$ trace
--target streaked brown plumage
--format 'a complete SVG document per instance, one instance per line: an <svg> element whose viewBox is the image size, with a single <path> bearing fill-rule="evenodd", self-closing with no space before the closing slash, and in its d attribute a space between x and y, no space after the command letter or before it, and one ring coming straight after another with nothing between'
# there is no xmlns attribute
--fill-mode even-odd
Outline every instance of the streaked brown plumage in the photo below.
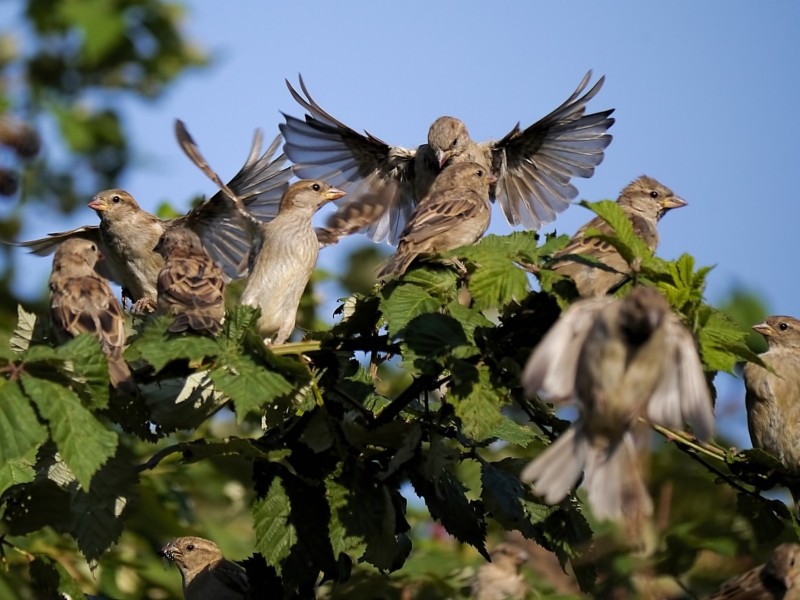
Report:
<svg viewBox="0 0 800 600"><path fill-rule="evenodd" d="M746 363L743 371L746 390L746 403L750 436L754 448L761 448L773 455L790 471L800 477L800 320L789 316L771 316L752 328L766 338L768 350L759 356L775 372L773 373L753 363ZM800 484L789 485L796 507L800 502Z"/></svg>
<svg viewBox="0 0 800 600"><path fill-rule="evenodd" d="M157 285L157 306L159 312L176 317L168 331L181 332L190 329L198 333L215 335L220 331L225 312L225 282L223 272L211 259L203 247L199 237L193 231L179 227L173 227L166 230L153 250L164 258L164 265L158 276Z"/></svg>
<svg viewBox="0 0 800 600"><path fill-rule="evenodd" d="M611 110L585 115L586 105L600 91L604 77L584 93L591 77L589 71L572 95L552 112L523 131L518 125L499 141L474 142L461 120L446 116L435 120L428 131L428 143L413 149L391 146L371 134L362 135L331 116L314 101L300 77L301 94L286 81L292 96L308 113L303 120L284 114L285 122L280 127L286 141L284 151L294 164L297 176L326 180L352 194L339 212L330 219L321 239L328 241L364 229L376 242L388 238L392 244L398 239L416 204L430 192L430 186L445 165L461 162L476 162L490 170L497 179L490 198L498 200L508 221L534 229L554 219L578 193L569 180L573 177L591 177L612 137L606 132L614 122Z"/></svg>
<svg viewBox="0 0 800 600"><path fill-rule="evenodd" d="M86 332L97 337L104 353L108 359L111 384L128 393L134 393L136 389L130 370L122 356L126 340L125 324L123 312L107 281L95 273L95 265L101 256L95 243L88 240L73 238L63 242L56 251L49 283L51 293L50 310L53 327L58 338L63 341Z"/></svg>
<svg viewBox="0 0 800 600"><path fill-rule="evenodd" d="M710 596L708 600L800 600L800 545L792 543L785 543L776 547L768 561L724 583L719 590Z"/></svg>
<svg viewBox="0 0 800 600"><path fill-rule="evenodd" d="M555 255L549 268L562 275L569 276L574 282L581 297L602 296L623 283L631 274L630 266L613 246L597 238L583 239L588 229L594 229L604 234L611 234L612 230L606 222L598 216L591 220L578 230L567 246ZM629 217L635 231L654 252L659 242L657 223L668 210L686 205L685 201L655 179L643 175L634 180L622 190L617 202ZM575 255L585 255L604 264L602 266L583 260Z"/></svg>
<svg viewBox="0 0 800 600"><path fill-rule="evenodd" d="M235 563L225 559L219 547L212 541L200 537L189 536L176 538L170 542L160 550L160 554L176 564L180 571L183 583L184 600L241 600L248 598L249 586L247 575L244 569Z"/></svg>
<svg viewBox="0 0 800 600"><path fill-rule="evenodd" d="M582 300L570 306L537 346L527 364L522 379L526 392L556 402L575 400L581 412L578 420L549 447L523 470L521 478L534 484L534 491L551 504L559 502L569 493L585 470L584 484L594 515L602 519L636 518L652 513L652 503L642 481L632 431L639 417L667 427L682 428L685 421L689 423L698 437L707 438L713 430L713 411L709 392L692 335L669 308L663 296L654 288L637 287L623 300L607 297Z"/></svg>
<svg viewBox="0 0 800 600"><path fill-rule="evenodd" d="M471 597L476 600L520 600L525 598L528 586L520 572L520 568L529 558L527 552L514 544L502 543L494 547L490 553L491 561L481 565L471 587Z"/></svg>
<svg viewBox="0 0 800 600"><path fill-rule="evenodd" d="M404 229L394 256L378 274L380 278L402 275L417 256L424 254L436 254L476 242L486 230L490 222L491 210L488 195L490 186L495 179L487 169L476 163L460 163L446 168L437 179L428 195L420 203Z"/></svg>
<svg viewBox="0 0 800 600"><path fill-rule="evenodd" d="M293 331L300 299L316 264L319 251L319 243L311 222L313 216L322 205L343 196L344 192L324 182L315 180L303 180L290 185L281 199L279 212L272 222L260 225L262 244L253 250L255 256L249 277L241 299L242 304L261 307L261 316L258 322L259 332L266 342L277 345L286 341Z"/></svg>
<svg viewBox="0 0 800 600"><path fill-rule="evenodd" d="M100 226L83 226L70 231L52 234L47 237L18 244L40 255L50 255L63 240L77 237L88 239L96 243L107 259L102 274L122 285L124 296L134 301L134 310L138 312L153 311L156 305L157 279L164 261L153 249L163 233L170 227L186 227L198 234L207 252L231 280L247 276L247 260L253 240L253 218L261 222L269 221L276 214L279 201L292 174L290 168L282 168L286 158L282 155L272 159L280 144L280 135L261 156L261 134L257 131L248 160L228 185L237 197L235 202L222 190L184 216L176 219L162 220L140 208L133 196L124 190L114 189L99 192L88 205L100 216ZM194 141L186 134L181 136L182 126L178 126L178 140L187 153L196 163Z"/></svg>

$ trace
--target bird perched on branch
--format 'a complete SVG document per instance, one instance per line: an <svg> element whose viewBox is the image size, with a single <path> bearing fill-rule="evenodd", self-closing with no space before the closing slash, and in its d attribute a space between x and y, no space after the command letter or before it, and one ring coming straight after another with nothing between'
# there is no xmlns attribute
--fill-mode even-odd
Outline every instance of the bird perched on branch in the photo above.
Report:
<svg viewBox="0 0 800 600"><path fill-rule="evenodd" d="M222 190L184 216L169 220L163 220L142 209L131 194L122 189L112 189L99 192L88 205L100 216L100 226L84 226L70 231L51 234L47 237L18 244L40 255L51 254L66 238L87 238L96 244L107 260L101 273L122 286L124 297L132 299L135 312L149 312L156 308L157 281L164 259L153 250L162 235L170 227L184 227L195 232L203 242L204 248L230 279L243 278L247 273L247 261L255 230L253 220L268 221L276 214L279 201L292 174L290 168L282 168L286 158L282 155L272 160L281 140L279 135L264 153L260 155L261 133L257 130L250 154L241 170ZM213 173L200 157L196 144L179 120L175 129L179 142L189 157L207 174Z"/></svg>
<svg viewBox="0 0 800 600"><path fill-rule="evenodd" d="M743 371L746 390L746 403L749 430L753 447L762 449L773 455L791 472L800 477L800 445L798 441L800 418L800 320L789 316L772 316L752 327L766 339L769 349L759 356L772 372L754 363L746 363ZM800 484L793 482L788 486L797 508L800 503Z"/></svg>
<svg viewBox="0 0 800 600"><path fill-rule="evenodd" d="M603 77L585 92L591 77L589 71L572 95L552 112L524 130L517 125L499 141L473 142L463 121L449 116L437 118L428 130L428 142L415 149L392 146L370 134L363 135L340 122L321 108L311 97L301 77L299 92L287 81L290 93L307 112L303 120L284 113L285 121L280 127L285 139L284 152L295 164L295 173L301 177L322 179L352 194L320 233L321 242L332 243L344 235L365 229L373 240L395 243L418 202L427 195L434 180L446 165L462 162L477 162L498 179L491 191L491 199L499 201L508 222L535 229L555 219L578 193L570 181L572 177L591 177L612 137L606 132L614 122L613 109L586 115L586 105L599 91L603 84Z"/></svg>
<svg viewBox="0 0 800 600"><path fill-rule="evenodd" d="M584 483L590 505L596 517L603 519L636 518L652 514L652 502L644 486L639 468L632 430L640 417L665 427L680 428L687 422L699 438L709 437L713 429L713 413L710 395L692 335L670 309L664 297L654 288L639 286L622 300L610 297L580 300L569 307L536 347L525 368L522 380L526 393L554 402L575 400L581 414L576 422L522 471L522 479L533 483L533 491L550 504L559 503L573 488L585 469Z"/></svg>
<svg viewBox="0 0 800 600"><path fill-rule="evenodd" d="M241 304L260 307L262 312L258 322L259 333L267 343L278 345L286 341L293 331L300 299L316 264L319 251L319 242L312 226L312 217L323 204L346 195L343 191L317 180L302 180L289 186L281 198L279 212L269 223L260 225L261 245L254 249L251 272L241 297Z"/></svg>
<svg viewBox="0 0 800 600"><path fill-rule="evenodd" d="M135 393L136 387L129 368L122 356L126 340L124 314L109 285L95 270L96 263L102 258L95 243L89 240L74 238L66 240L57 248L49 281L51 294L50 311L53 327L58 339L64 341L86 332L97 337L103 352L108 358L110 380L112 385L127 393Z"/></svg>
<svg viewBox="0 0 800 600"><path fill-rule="evenodd" d="M249 585L245 570L237 564L224 558L220 548L212 541L198 537L189 536L176 538L170 542L160 550L160 554L176 564L181 574L185 600L243 600L248 597Z"/></svg>
<svg viewBox="0 0 800 600"><path fill-rule="evenodd" d="M617 250L608 242L596 237L584 237L591 229L605 235L612 234L612 228L598 215L580 228L572 238L567 246L555 254L548 268L562 275L569 276L574 282L581 297L602 296L622 284L631 274L631 267ZM655 251L659 242L657 224L667 211L684 206L686 202L671 190L653 178L643 175L628 184L619 195L617 202L629 218L634 230L642 239L651 251Z"/></svg>
<svg viewBox="0 0 800 600"><path fill-rule="evenodd" d="M528 554L521 548L513 544L503 542L494 547L490 554L491 562L481 565L472 584L472 597L476 600L522 600L525 596L528 586L520 572L520 568L529 558Z"/></svg>
<svg viewBox="0 0 800 600"><path fill-rule="evenodd" d="M429 194L420 202L403 231L395 255L379 273L378 277L398 276L403 274L416 257L422 254L433 254L446 251L476 242L487 229L490 221L489 187L496 179L487 169L476 163L460 163L446 168L437 178Z"/></svg>
<svg viewBox="0 0 800 600"><path fill-rule="evenodd" d="M724 583L719 590L710 596L708 600L800 600L800 545L792 543L785 543L776 547L768 561Z"/></svg>
<svg viewBox="0 0 800 600"><path fill-rule="evenodd" d="M196 332L215 335L220 331L225 312L225 279L221 268L215 264L203 247L199 237L191 230L181 227L170 227L164 233L153 250L164 258L164 264L157 278L157 307L159 312L176 317L168 330L172 332L182 332L190 329Z"/></svg>

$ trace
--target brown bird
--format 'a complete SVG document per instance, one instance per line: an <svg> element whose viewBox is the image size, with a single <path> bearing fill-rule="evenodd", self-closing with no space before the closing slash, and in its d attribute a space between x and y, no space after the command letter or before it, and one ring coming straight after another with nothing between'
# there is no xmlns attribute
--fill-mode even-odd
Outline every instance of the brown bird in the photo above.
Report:
<svg viewBox="0 0 800 600"><path fill-rule="evenodd" d="M753 363L746 363L743 371L746 390L746 403L749 430L753 447L762 449L773 455L791 472L800 476L800 446L798 442L800 418L800 332L800 320L789 316L771 316L752 328L766 338L768 350L759 356L775 373ZM789 488L796 506L800 505L800 483L793 483Z"/></svg>
<svg viewBox="0 0 800 600"><path fill-rule="evenodd" d="M578 230L566 247L554 255L550 269L573 280L581 297L603 296L624 282L631 274L631 267L612 245L597 238L584 238L587 231L593 228L603 234L612 234L610 226L598 216L591 220ZM687 205L686 201L676 195L668 188L654 179L643 175L633 181L622 190L617 202L630 219L635 232L641 237L651 251L655 251L659 242L657 223L668 210ZM593 260L582 259L581 255L586 256Z"/></svg>
<svg viewBox="0 0 800 600"><path fill-rule="evenodd" d="M719 590L710 596L708 600L800 600L800 545L792 543L785 543L776 547L768 561L724 583Z"/></svg>
<svg viewBox="0 0 800 600"><path fill-rule="evenodd" d="M522 479L534 484L534 492L551 504L561 501L575 485L585 468L585 484L589 502L596 517L603 519L635 518L652 514L652 503L642 481L632 431L639 417L667 427L682 428L685 421L689 423L698 437L707 438L714 428L711 399L692 335L669 308L663 296L654 288L639 286L622 300L609 297L580 300L569 307L535 349L525 368L522 380L526 392L554 402L575 400L581 414L575 423L522 471Z"/></svg>
<svg viewBox="0 0 800 600"><path fill-rule="evenodd" d="M122 356L126 340L125 324L123 312L107 281L96 273L95 266L101 257L96 244L88 240L73 238L64 241L56 251L49 283L51 293L50 311L56 337L62 342L86 332L93 335L99 340L102 350L108 359L110 382L127 393L135 393L136 388L129 368Z"/></svg>
<svg viewBox="0 0 800 600"><path fill-rule="evenodd" d="M433 254L446 251L476 242L486 230L490 221L489 188L496 178L484 167L476 163L460 163L448 167L441 173L432 187L430 194L421 201L402 233L396 254L379 273L377 277L401 276L416 257L422 254Z"/></svg>
<svg viewBox="0 0 800 600"><path fill-rule="evenodd" d="M166 230L153 250L164 258L164 265L157 278L157 306L160 313L173 316L176 318L168 329L172 332L182 332L188 329L214 336L220 331L225 312L225 281L223 272L211 259L203 247L198 235L188 229L180 227L171 227Z"/></svg>
<svg viewBox="0 0 800 600"><path fill-rule="evenodd" d="M267 343L278 345L284 343L294 329L299 302L316 264L319 251L319 243L311 223L313 215L325 203L342 197L346 193L322 181L302 180L289 186L281 199L279 212L273 220L260 226L262 242L260 247L253 249L254 257L251 272L241 298L241 304L260 307L262 312L258 322L259 333Z"/></svg>
<svg viewBox="0 0 800 600"><path fill-rule="evenodd" d="M391 146L369 133L363 135L345 125L323 110L311 97L300 77L301 94L286 82L292 96L308 112L304 120L284 114L285 122L280 127L285 139L284 152L295 164L295 173L301 177L323 179L353 195L330 220L321 235L322 241L333 242L341 236L365 229L373 240L396 242L416 204L429 193L431 184L445 165L460 162L476 162L491 171L498 181L491 191L491 199L499 202L508 221L535 229L555 219L578 193L569 180L573 177L591 177L612 137L606 132L614 122L611 110L585 115L586 104L598 93L604 82L603 77L585 94L591 75L589 71L572 95L552 112L524 130L517 125L499 141L474 142L461 120L446 115L433 122L428 133L428 143L413 149Z"/></svg>
<svg viewBox="0 0 800 600"><path fill-rule="evenodd" d="M63 240L75 237L89 239L98 245L108 261L102 274L122 285L124 296L134 301L134 312L144 312L156 309L157 279L163 265L163 258L153 250L163 233L170 227L184 227L193 231L199 236L205 249L215 262L220 265L228 278L237 279L247 275L247 259L252 245L254 229L252 219L263 222L274 217L280 199L292 174L290 168L282 168L286 158L282 155L272 159L280 144L280 135L260 157L261 134L257 131L250 154L242 169L227 185L236 198L221 191L182 217L170 220L162 220L141 208L131 194L121 189L106 190L97 194L88 205L100 216L100 226L85 226L66 232L51 234L46 238L19 243L39 255L50 254ZM197 148L179 121L176 127L179 142L191 159L197 163Z"/></svg>
<svg viewBox="0 0 800 600"><path fill-rule="evenodd" d="M176 564L180 571L183 583L184 600L242 600L248 597L249 585L245 570L237 564L224 558L220 549L214 542L200 537L187 536L176 538L161 549L160 554Z"/></svg>
<svg viewBox="0 0 800 600"><path fill-rule="evenodd" d="M505 600L509 599L520 600L525 598L528 586L520 572L520 567L528 560L529 556L522 548L510 543L500 543L490 553L491 561L481 566L472 584L471 597L477 600Z"/></svg>

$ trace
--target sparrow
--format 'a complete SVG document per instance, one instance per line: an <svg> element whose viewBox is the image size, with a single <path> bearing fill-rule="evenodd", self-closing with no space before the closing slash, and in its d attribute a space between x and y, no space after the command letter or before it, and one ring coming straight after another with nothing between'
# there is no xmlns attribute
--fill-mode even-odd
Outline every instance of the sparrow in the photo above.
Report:
<svg viewBox="0 0 800 600"><path fill-rule="evenodd" d="M708 600L800 600L800 545L792 543L785 543L776 547L768 561L724 583L715 593L710 596Z"/></svg>
<svg viewBox="0 0 800 600"><path fill-rule="evenodd" d="M203 247L199 236L191 230L180 227L171 227L164 232L153 250L165 260L157 279L157 308L160 313L175 316L174 320L168 330L177 333L190 329L198 333L203 333L214 336L220 331L225 312L225 279L221 268L215 264Z"/></svg>
<svg viewBox="0 0 800 600"><path fill-rule="evenodd" d="M520 600L524 598L528 587L523 577L520 573L520 568L529 558L527 552L512 543L500 543L490 553L491 562L482 565L472 583L470 596L476 600L504 600L509 599Z"/></svg>
<svg viewBox="0 0 800 600"><path fill-rule="evenodd" d="M596 517L602 519L638 518L652 514L652 502L645 488L639 468L632 430L640 417L665 427L682 428L687 421L699 438L708 438L713 430L713 413L711 399L692 334L671 310L663 296L654 288L639 286L623 299L604 297L579 300L568 308L533 351L521 378L527 395L538 394L543 400L557 402L572 400L578 404L579 418L554 443L522 470L521 479L533 483L533 491L549 504L558 503L572 490L584 470L588 501Z"/></svg>
<svg viewBox="0 0 800 600"><path fill-rule="evenodd" d="M406 225L400 238L397 251L390 261L379 271L378 278L402 275L417 256L424 254L433 254L446 251L476 242L488 228L491 212L489 200L489 187L496 179L486 168L476 163L461 163L446 167L431 188L431 193L422 200Z"/></svg>
<svg viewBox="0 0 800 600"><path fill-rule="evenodd" d="M571 239L567 246L554 255L548 268L573 280L580 296L585 297L602 296L622 284L631 274L631 267L612 245L595 237L585 238L585 234L592 228L603 234L612 234L611 228L603 219L597 216L581 227ZM659 242L657 224L667 211L684 206L687 202L653 178L643 175L633 181L624 188L616 201L630 219L634 230L643 240L651 251L655 251ZM585 256L592 260L586 260L581 257Z"/></svg>
<svg viewBox="0 0 800 600"><path fill-rule="evenodd" d="M261 245L253 250L250 273L240 301L245 305L260 307L261 315L258 321L259 333L267 344L279 345L286 341L294 329L299 302L316 264L320 245L311 223L313 215L326 203L344 196L345 192L319 180L302 180L289 186L281 198L279 212L270 222L260 225Z"/></svg>
<svg viewBox="0 0 800 600"><path fill-rule="evenodd" d="M214 542L200 537L187 536L174 539L162 548L158 553L176 564L180 571L183 584L184 600L242 600L248 597L249 585L245 570L237 564L224 558L220 549Z"/></svg>
<svg viewBox="0 0 800 600"><path fill-rule="evenodd" d="M281 140L279 135L260 157L261 133L257 130L250 154L242 168L227 186L184 216L169 220L163 220L142 209L130 193L121 189L110 189L97 193L88 205L100 218L100 226L84 226L65 232L49 234L46 238L17 243L39 255L51 254L65 239L78 237L94 241L107 259L100 273L121 285L124 298L132 299L134 312L151 312L156 309L157 281L164 259L153 249L165 231L172 227L183 227L194 231L211 257L223 270L228 279L239 279L246 276L249 252L252 245L255 227L251 220L262 222L271 220L277 212L277 205L292 175L290 168L281 168L286 159L283 154L272 160ZM189 157L208 174L207 170L197 163L198 149L182 122L176 121L176 133L179 143Z"/></svg>
<svg viewBox="0 0 800 600"><path fill-rule="evenodd" d="M51 321L57 338L61 343L86 332L93 335L99 340L103 353L108 357L110 381L112 385L128 393L135 393L136 388L129 368L122 356L126 340L124 314L107 281L96 273L95 266L98 260L102 258L95 243L81 238L70 238L59 245L55 253L52 270L49 280Z"/></svg>
<svg viewBox="0 0 800 600"><path fill-rule="evenodd" d="M295 165L294 170L299 177L323 179L347 191L352 196L330 219L320 237L324 242L334 242L341 236L365 229L372 240L396 243L417 202L429 194L431 185L445 165L461 162L476 162L492 173L498 181L491 187L491 199L499 202L509 223L535 229L555 219L578 193L569 180L573 177L591 177L612 138L606 131L614 124L613 109L586 115L586 105L600 90L604 81L602 77L584 94L591 77L590 70L572 95L552 112L524 130L518 124L500 140L475 143L463 122L451 116L441 116L429 127L427 144L411 149L390 145L368 132L362 135L331 116L314 101L300 76L301 94L286 80L291 96L308 112L303 120L284 113L285 122L280 125L285 141L284 152Z"/></svg>
<svg viewBox="0 0 800 600"><path fill-rule="evenodd" d="M800 320L789 316L772 316L752 327L767 340L768 350L759 356L774 372L753 363L746 363L743 370L746 393L746 405L749 431L753 447L763 449L776 457L785 467L796 475L800 475L800 449L797 426L800 421L800 326ZM800 504L800 484L795 483L789 487L796 506Z"/></svg>

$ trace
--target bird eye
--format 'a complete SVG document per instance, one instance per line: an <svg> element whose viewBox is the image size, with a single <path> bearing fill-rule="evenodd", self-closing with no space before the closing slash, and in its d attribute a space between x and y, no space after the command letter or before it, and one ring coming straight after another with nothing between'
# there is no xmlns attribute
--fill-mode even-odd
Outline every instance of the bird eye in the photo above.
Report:
<svg viewBox="0 0 800 600"><path fill-rule="evenodd" d="M122 200L121 199L119 195L114 195L112 198L112 202L114 203L118 203Z"/></svg>
<svg viewBox="0 0 800 600"><path fill-rule="evenodd" d="M788 325L786 322L780 322L778 328L782 331L783 331L787 330L789 326Z"/></svg>
<svg viewBox="0 0 800 600"><path fill-rule="evenodd" d="M93 244L91 244L91 251L96 252L97 250L96 246Z"/></svg>
<svg viewBox="0 0 800 600"><path fill-rule="evenodd" d="M455 148L458 144L458 138L455 138L451 144L451 147Z"/></svg>
<svg viewBox="0 0 800 600"><path fill-rule="evenodd" d="M650 193L650 197L654 199L658 198L659 197L659 193L656 191L651 191Z"/></svg>
<svg viewBox="0 0 800 600"><path fill-rule="evenodd" d="M484 175L484 173L482 169L478 169L476 172L477 176L482 178Z"/></svg>
<svg viewBox="0 0 800 600"><path fill-rule="evenodd" d="M188 544L186 547L187 550L191 551L195 549L195 545L193 544Z"/></svg>
<svg viewBox="0 0 800 600"><path fill-rule="evenodd" d="M321 187L319 184L315 183L311 186L313 191L320 191Z"/></svg>

